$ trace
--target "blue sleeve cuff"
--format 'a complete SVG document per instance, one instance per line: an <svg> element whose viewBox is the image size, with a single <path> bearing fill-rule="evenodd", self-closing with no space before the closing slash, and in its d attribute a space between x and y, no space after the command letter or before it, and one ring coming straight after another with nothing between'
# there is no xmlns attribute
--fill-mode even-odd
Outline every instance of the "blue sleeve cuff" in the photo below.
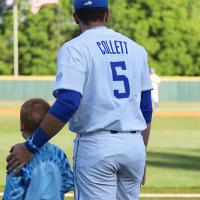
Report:
<svg viewBox="0 0 200 200"><path fill-rule="evenodd" d="M144 118L146 122L146 124L150 123L152 119L152 111L153 113L152 105L151 90L146 90L148 91L142 91L141 96L140 108L142 112Z"/></svg>

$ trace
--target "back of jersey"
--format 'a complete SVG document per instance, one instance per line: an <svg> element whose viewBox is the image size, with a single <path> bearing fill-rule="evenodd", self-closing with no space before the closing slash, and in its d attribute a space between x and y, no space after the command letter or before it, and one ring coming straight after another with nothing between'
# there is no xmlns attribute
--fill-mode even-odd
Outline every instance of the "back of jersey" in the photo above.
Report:
<svg viewBox="0 0 200 200"><path fill-rule="evenodd" d="M83 94L79 108L73 117L70 122L70 129L75 132L82 133L86 133L103 129L104 130L131 131L129 130L143 130L146 128L146 124L140 109L140 105L141 91L152 89L147 62L147 55L143 47L142 47L123 35L105 27L98 27L96 28L87 30L78 37L67 43L63 46L58 58L58 73L62 74L63 80L57 82L55 86L55 91L61 88L76 90ZM71 72L73 71L79 72L80 73Z"/></svg>

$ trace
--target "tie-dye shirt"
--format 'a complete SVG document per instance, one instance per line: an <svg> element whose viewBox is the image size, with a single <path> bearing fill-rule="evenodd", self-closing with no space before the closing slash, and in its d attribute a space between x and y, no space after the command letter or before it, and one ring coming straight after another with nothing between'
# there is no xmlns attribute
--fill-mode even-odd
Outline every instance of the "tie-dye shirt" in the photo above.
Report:
<svg viewBox="0 0 200 200"><path fill-rule="evenodd" d="M12 172L8 173L6 179L6 184L3 197L3 200L64 200L64 194L69 191L73 189L74 185L73 182L73 175L68 161L66 156L64 152L56 146L49 143L47 143L36 153L31 161L23 168L18 176L14 176Z"/></svg>

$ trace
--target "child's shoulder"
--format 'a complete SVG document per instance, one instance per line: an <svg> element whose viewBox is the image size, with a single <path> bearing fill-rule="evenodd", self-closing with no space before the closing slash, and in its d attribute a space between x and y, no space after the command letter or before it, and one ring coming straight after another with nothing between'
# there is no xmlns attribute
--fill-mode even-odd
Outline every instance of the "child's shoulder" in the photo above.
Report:
<svg viewBox="0 0 200 200"><path fill-rule="evenodd" d="M47 158L45 159L52 158L53 156L54 160L56 158L60 160L67 159L67 157L65 153L62 149L55 145L50 143L46 143L37 153L36 155L40 156L38 157Z"/></svg>
<svg viewBox="0 0 200 200"><path fill-rule="evenodd" d="M66 155L62 149L55 145L54 144L46 143L34 156L32 160L30 161L26 167L30 169L30 168L32 169L37 168L42 165L43 167L45 164L45 163L49 165L49 164L59 168L63 168L67 165L65 164L69 165L69 162Z"/></svg>
<svg viewBox="0 0 200 200"><path fill-rule="evenodd" d="M61 148L56 145L52 144L48 142L48 143L45 144L41 149L41 151L45 152L58 153L65 154L65 153Z"/></svg>

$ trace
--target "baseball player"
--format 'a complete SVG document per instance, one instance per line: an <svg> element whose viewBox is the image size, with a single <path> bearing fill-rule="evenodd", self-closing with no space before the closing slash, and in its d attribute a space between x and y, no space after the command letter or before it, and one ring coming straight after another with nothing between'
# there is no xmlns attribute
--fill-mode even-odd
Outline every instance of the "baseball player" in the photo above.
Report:
<svg viewBox="0 0 200 200"><path fill-rule="evenodd" d="M137 200L139 197L140 185L145 179L145 170L146 148L150 132L152 111L151 92L152 87L149 75L149 71L147 61L147 54L144 48L125 36L113 30L106 27L109 17L108 3L107 0L76 0L74 4L74 19L82 31L81 35L64 44L59 51L57 62L57 75L53 94L57 99L48 112L40 126L35 132L32 138L26 142L15 145L8 157L8 162L7 169L13 166L14 162L18 161L17 171L32 158L32 155L36 152L70 120L70 130L78 134L74 142L74 151L73 170L75 178L75 200Z"/></svg>
<svg viewBox="0 0 200 200"><path fill-rule="evenodd" d="M36 153L31 161L22 169L21 173L17 176L14 175L14 170L11 170L7 175L5 188L3 196L3 200L39 200L43 199L50 200L64 200L64 194L69 191L73 189L73 175L69 163L65 154L63 151L53 144L47 143ZM49 109L50 105L42 99L35 98L27 100L21 107L20 114L20 129L22 136L26 139L30 138L35 130L41 122L43 118Z"/></svg>
<svg viewBox="0 0 200 200"><path fill-rule="evenodd" d="M151 92L153 105L154 105L155 110L158 110L159 106L159 85L161 81L159 76L156 74L156 70L153 68L151 68L150 71L150 77L152 82L153 90Z"/></svg>

